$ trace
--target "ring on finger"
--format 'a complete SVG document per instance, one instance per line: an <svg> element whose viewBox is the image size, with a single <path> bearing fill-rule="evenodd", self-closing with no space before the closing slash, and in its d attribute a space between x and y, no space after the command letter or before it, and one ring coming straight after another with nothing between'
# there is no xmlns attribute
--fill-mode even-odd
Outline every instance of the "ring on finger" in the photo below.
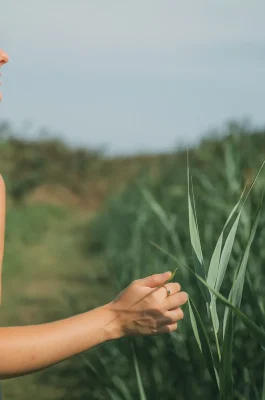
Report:
<svg viewBox="0 0 265 400"><path fill-rule="evenodd" d="M167 293L167 297L170 295L171 291L164 285L162 286L166 289Z"/></svg>

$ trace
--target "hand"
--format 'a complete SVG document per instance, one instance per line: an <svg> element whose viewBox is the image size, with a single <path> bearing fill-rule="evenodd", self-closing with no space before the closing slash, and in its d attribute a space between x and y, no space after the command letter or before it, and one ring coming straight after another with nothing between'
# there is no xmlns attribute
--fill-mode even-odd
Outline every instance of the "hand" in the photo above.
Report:
<svg viewBox="0 0 265 400"><path fill-rule="evenodd" d="M167 272L163 274L156 274L134 281L124 290L108 305L115 317L113 321L116 325L116 329L118 329L118 337L126 336L151 335L175 331L177 328L177 321L183 318L184 314L180 307L186 303L188 299L187 293L181 291L179 283L164 283L171 277L171 272ZM170 295L167 295L167 290L170 290Z"/></svg>

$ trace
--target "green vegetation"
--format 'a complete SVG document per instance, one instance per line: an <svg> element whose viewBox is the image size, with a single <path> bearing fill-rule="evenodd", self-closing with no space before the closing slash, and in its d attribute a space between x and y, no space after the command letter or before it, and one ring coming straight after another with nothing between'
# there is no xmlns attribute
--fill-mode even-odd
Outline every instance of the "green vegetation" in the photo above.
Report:
<svg viewBox="0 0 265 400"><path fill-rule="evenodd" d="M38 390L42 390L43 398L64 399L68 393L71 399L111 399L115 400L156 399L166 400L215 399L226 399L265 399L264 376L265 354L259 343L240 318L236 318L201 280L188 270L194 271L212 287L231 300L264 333L264 305L265 218L264 209L260 207L265 179L262 171L242 209L243 197L236 208L244 188L246 194L265 158L265 132L234 123L228 126L223 139L207 138L199 146L188 151L194 190L188 191L186 151L177 151L167 155L114 159L108 159L102 154L93 156L87 163L86 174L78 175L74 166L66 179L66 169L76 151L65 147L68 159L64 165L64 157L54 150L48 151L45 143L17 146L17 154L24 151L24 160L18 169L14 164L14 140L6 137L0 146L6 158L1 157L1 171L9 182L8 189L10 204L8 211L6 255L4 270L4 303L1 309L1 319L6 324L10 322L9 310L19 323L36 323L82 311L110 299L133 280L154 273L178 268L174 278L190 296L190 303L184 307L185 319L180 322L178 331L171 334L144 338L131 338L104 344L82 355L30 377L18 378L12 382L13 391L9 382L4 382L4 393L12 398L25 391L25 398L34 398ZM29 202L33 188L22 183L34 169L30 163L22 176L21 165L25 165L27 145L35 156L46 153L49 159L35 184L61 184L79 197L81 203L59 206ZM97 211L95 215L86 209L86 203L93 194L93 188L99 192L93 204ZM14 176L22 184L24 196L18 196L11 183ZM6 148L13 148L9 158ZM49 283L45 284L44 276L49 277ZM51 162L57 174L52 173ZM153 243L165 250L160 251ZM196 216L194 205L194 197L196 201ZM177 263L169 254L178 259ZM24 286L18 291L22 281Z"/></svg>
<svg viewBox="0 0 265 400"><path fill-rule="evenodd" d="M209 398L218 399L262 399L264 395L264 367L265 355L259 343L264 343L264 298L262 294L264 281L264 214L262 210L255 216L261 201L264 184L264 173L259 177L243 208L233 206L239 201L244 188L249 189L265 158L260 146L263 135L251 136L241 132L233 133L225 139L219 141L209 140L190 153L190 163L194 180L194 194L197 205L197 218L195 217L192 190L190 194L189 208L187 203L188 193L186 174L185 152L176 154L175 160L170 158L155 179L142 175L124 191L110 200L103 214L99 214L89 228L94 232L94 237L88 244L89 251L104 255L111 278L116 277L117 289L121 289L132 280L151 273L174 269L175 263L168 254L174 255L180 263L176 276L190 296L191 325L186 306L186 317L177 332L164 337L138 338L131 340L134 346L146 398L171 399ZM100 348L100 362L95 358L93 367L105 378L105 383L113 392L113 399L140 398L133 359L129 351L129 339ZM234 315L188 270L180 265L186 264L191 269L195 261L195 272L228 298L248 316L255 325L246 327L241 319L236 320ZM254 327L261 336L252 337L250 329ZM117 354L122 362L113 364L113 354ZM166 251L159 251L149 242L157 244ZM247 280L244 279L247 261ZM201 245L198 235L200 231Z"/></svg>

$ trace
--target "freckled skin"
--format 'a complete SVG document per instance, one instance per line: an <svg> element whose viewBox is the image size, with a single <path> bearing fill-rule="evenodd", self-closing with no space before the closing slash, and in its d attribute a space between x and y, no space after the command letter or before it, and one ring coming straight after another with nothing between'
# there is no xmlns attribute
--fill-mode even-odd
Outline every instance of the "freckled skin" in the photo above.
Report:
<svg viewBox="0 0 265 400"><path fill-rule="evenodd" d="M79 354L101 343L126 336L151 335L171 332L177 329L177 321L183 318L184 314L180 307L186 303L188 298L186 293L182 292L179 283L165 283L171 276L171 271L163 274L156 274L134 281L126 288L111 302L87 312L70 317L65 319L39 325L2 327L0 322L0 380L25 375L56 364L75 355ZM6 193L4 181L0 173L0 304L1 302L1 288L2 266L4 258L5 215L6 211ZM0 68L10 60L7 53L0 49ZM3 97L0 92L0 102Z"/></svg>

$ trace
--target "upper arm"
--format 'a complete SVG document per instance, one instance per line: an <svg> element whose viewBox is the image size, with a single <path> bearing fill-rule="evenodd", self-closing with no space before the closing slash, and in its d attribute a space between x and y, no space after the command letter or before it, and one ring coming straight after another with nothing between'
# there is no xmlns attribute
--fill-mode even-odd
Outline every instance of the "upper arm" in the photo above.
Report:
<svg viewBox="0 0 265 400"><path fill-rule="evenodd" d="M5 226L6 204L6 192L4 180L1 174L0 176L0 266L1 264L3 259L4 249L4 244Z"/></svg>

